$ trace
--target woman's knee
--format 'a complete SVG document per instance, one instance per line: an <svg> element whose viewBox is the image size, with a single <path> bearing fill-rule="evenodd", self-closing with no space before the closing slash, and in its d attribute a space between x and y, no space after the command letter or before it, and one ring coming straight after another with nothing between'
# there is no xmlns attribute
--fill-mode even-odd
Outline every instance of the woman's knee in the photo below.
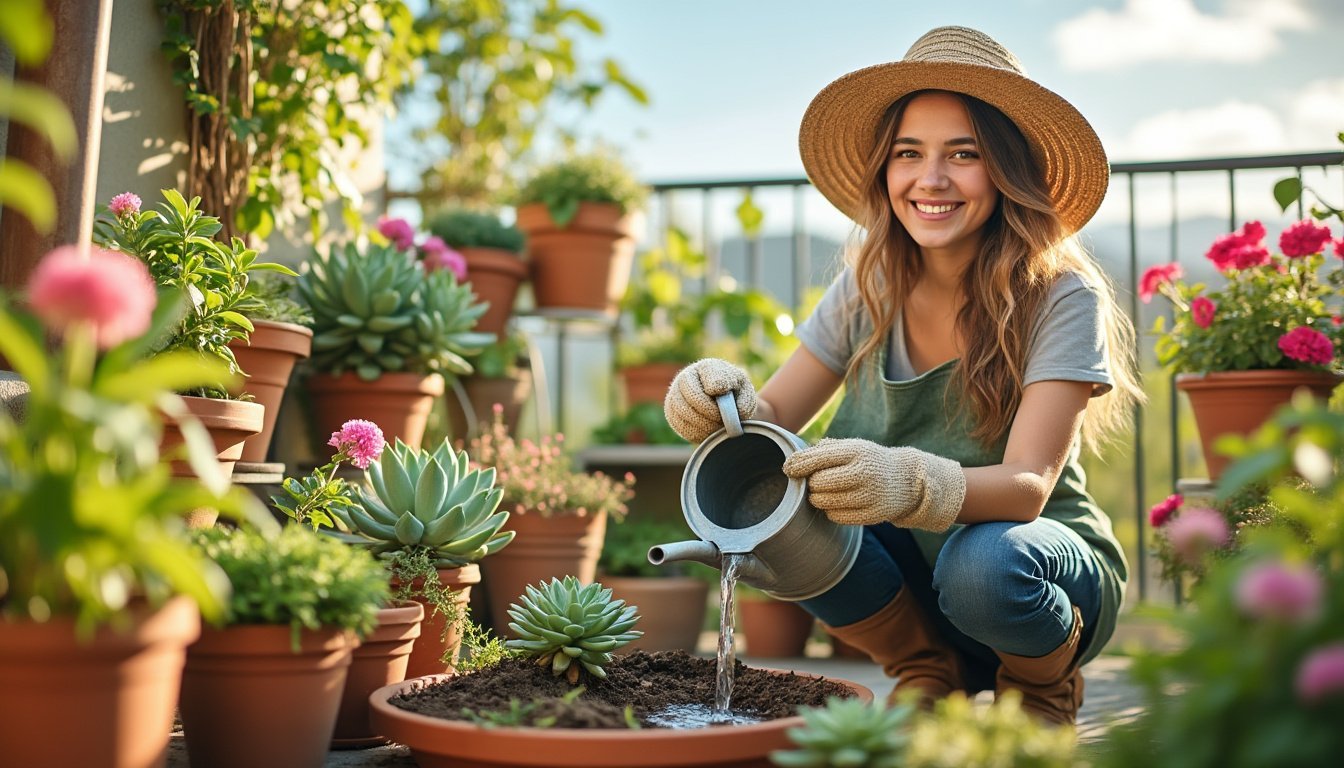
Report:
<svg viewBox="0 0 1344 768"><path fill-rule="evenodd" d="M1020 523L991 522L965 526L950 536L938 556L932 576L941 611L961 630L974 638L991 628L1009 626L1027 619L1043 607L1047 587L1040 566L1024 543Z"/></svg>

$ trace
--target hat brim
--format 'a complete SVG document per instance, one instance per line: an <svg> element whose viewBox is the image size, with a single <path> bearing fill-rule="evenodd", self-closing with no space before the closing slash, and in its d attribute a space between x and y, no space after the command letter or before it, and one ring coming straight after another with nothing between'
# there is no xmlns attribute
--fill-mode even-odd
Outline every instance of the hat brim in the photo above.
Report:
<svg viewBox="0 0 1344 768"><path fill-rule="evenodd" d="M872 150L878 124L890 105L905 95L919 90L941 90L967 94L999 109L1020 128L1041 168L1062 224L1071 232L1081 229L1099 208L1109 185L1109 166L1102 144L1088 121L1065 99L1016 72L971 64L944 62L901 61L872 66L849 73L829 84L813 99L802 120L799 141L803 165L810 180L827 199L850 218L857 220L861 197L860 185L865 161Z"/></svg>

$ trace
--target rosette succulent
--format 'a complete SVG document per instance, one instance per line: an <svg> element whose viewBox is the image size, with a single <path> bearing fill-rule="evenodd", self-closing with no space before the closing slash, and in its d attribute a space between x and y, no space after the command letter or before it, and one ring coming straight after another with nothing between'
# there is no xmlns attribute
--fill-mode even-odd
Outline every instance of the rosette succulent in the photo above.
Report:
<svg viewBox="0 0 1344 768"><path fill-rule="evenodd" d="M369 246L364 253L352 242L310 262L310 268L298 281L298 291L313 313L314 334L312 363L320 370L336 375L352 369L361 379L374 380L384 372L407 372L468 374L473 368L465 358L495 339L493 335L470 331L488 306L475 302L470 285L457 283L451 272L440 270L427 273L411 255L392 246Z"/></svg>
<svg viewBox="0 0 1344 768"><path fill-rule="evenodd" d="M508 614L514 620L507 625L519 637L505 642L506 647L537 657L539 665L549 664L554 675L565 674L570 683L577 684L581 669L600 679L607 677L603 665L611 661L611 652L642 636L641 631L631 629L639 618L635 606L626 606L623 600L612 600L612 591L597 583L582 585L572 576L527 586L519 602L511 605Z"/></svg>
<svg viewBox="0 0 1344 768"><path fill-rule="evenodd" d="M805 725L789 729L787 738L800 749L771 752L770 759L774 765L786 768L895 768L904 765L904 755L914 708L910 703L889 707L871 704L858 699L843 699L832 696L824 707L804 707L799 712Z"/></svg>
<svg viewBox="0 0 1344 768"><path fill-rule="evenodd" d="M355 535L353 542L367 544L375 555L389 558L399 551L421 548L428 551L435 567L450 568L474 563L506 546L514 538L514 532L501 530L510 513L498 509L503 491L494 487L495 469L470 469L466 452L454 452L447 438L433 451L414 448L398 439L390 450L383 451L380 460L369 465L368 474L373 493L364 488L356 488L356 506L331 510Z"/></svg>

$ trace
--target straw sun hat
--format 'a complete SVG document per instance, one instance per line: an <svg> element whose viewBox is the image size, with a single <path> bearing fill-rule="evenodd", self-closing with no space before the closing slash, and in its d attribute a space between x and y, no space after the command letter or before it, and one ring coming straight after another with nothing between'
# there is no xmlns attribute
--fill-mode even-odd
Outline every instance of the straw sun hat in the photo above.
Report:
<svg viewBox="0 0 1344 768"><path fill-rule="evenodd" d="M800 127L800 152L808 177L828 200L853 220L860 209L862 168L873 146L879 122L891 103L912 92L928 89L951 91L972 96L999 109L1020 128L1041 168L1063 224L1071 231L1079 230L1096 212L1108 188L1109 167L1102 144L1087 120L1066 100L1028 78L1014 55L986 34L964 27L949 26L932 29L913 44L902 60L868 67L846 74L825 87L811 102Z"/></svg>

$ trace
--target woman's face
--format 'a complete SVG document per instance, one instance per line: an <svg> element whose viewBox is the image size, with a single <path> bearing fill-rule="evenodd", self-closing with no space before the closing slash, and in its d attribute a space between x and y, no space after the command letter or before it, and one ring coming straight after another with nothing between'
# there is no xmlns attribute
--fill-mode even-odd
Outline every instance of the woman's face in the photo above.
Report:
<svg viewBox="0 0 1344 768"><path fill-rule="evenodd" d="M894 214L927 256L940 254L967 259L974 257L981 240L983 227L997 205L999 194L991 182L974 137L969 118L961 100L950 94L932 93L918 96L907 105L891 147L886 169L888 195Z"/></svg>

